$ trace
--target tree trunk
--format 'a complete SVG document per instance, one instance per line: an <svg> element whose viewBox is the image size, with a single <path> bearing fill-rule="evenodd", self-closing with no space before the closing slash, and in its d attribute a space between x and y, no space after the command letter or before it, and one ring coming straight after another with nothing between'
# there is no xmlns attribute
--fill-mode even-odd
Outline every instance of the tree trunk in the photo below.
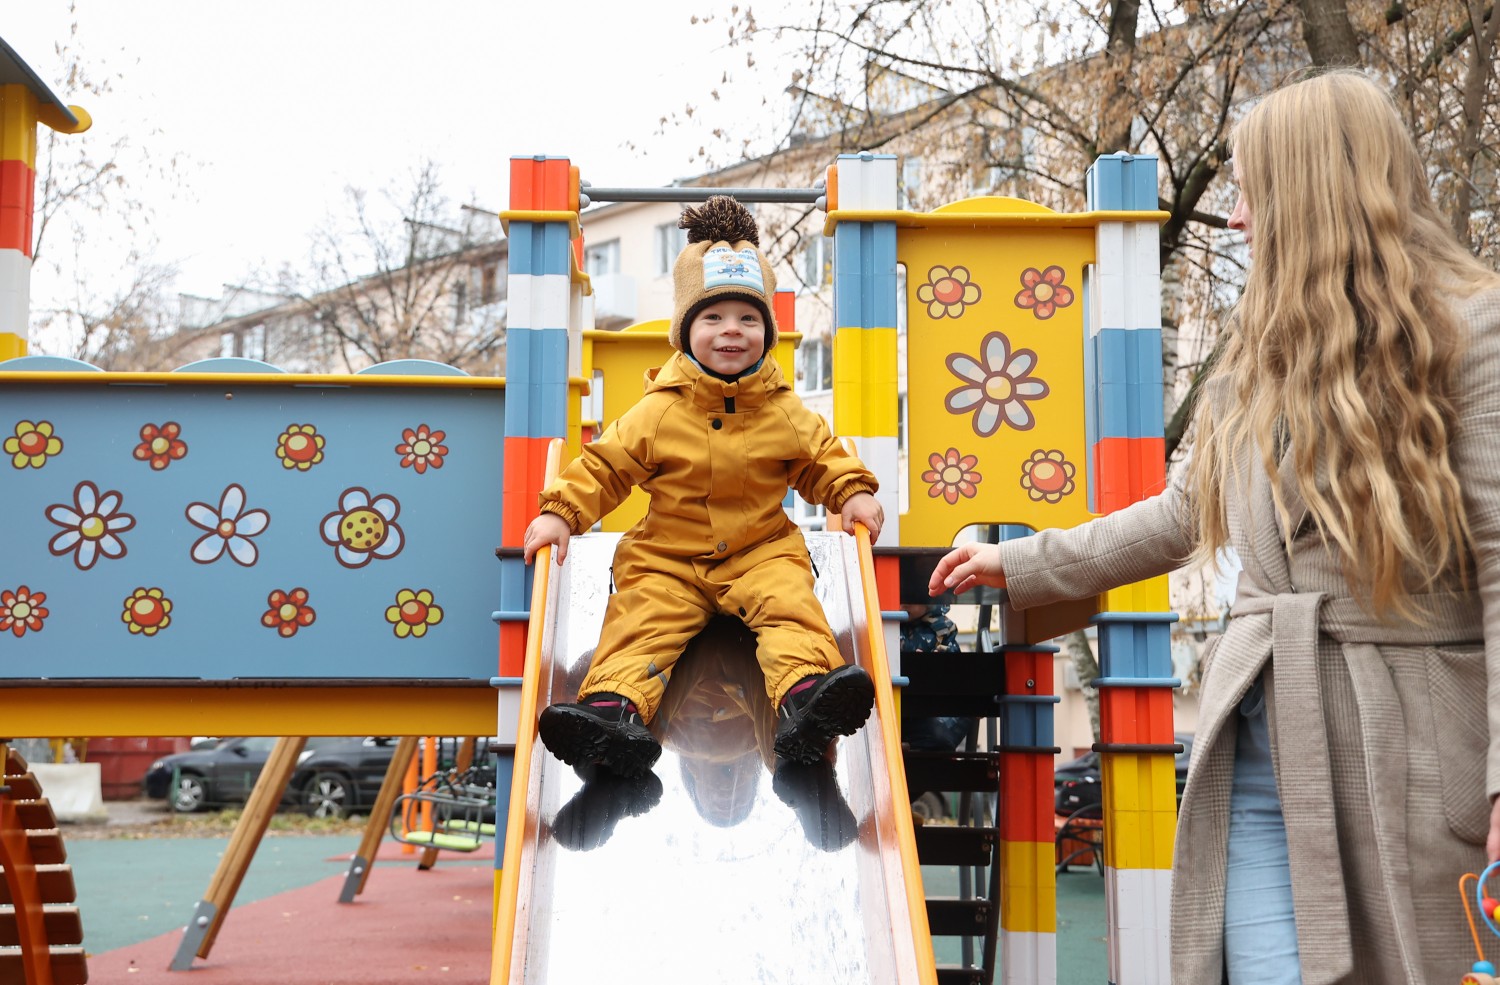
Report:
<svg viewBox="0 0 1500 985"><path fill-rule="evenodd" d="M1301 15L1304 41L1315 66L1358 66L1361 62L1358 42L1346 8L1344 0L1295 0Z"/></svg>
<svg viewBox="0 0 1500 985"><path fill-rule="evenodd" d="M1129 87L1133 66L1139 15L1139 0L1115 0L1111 7L1106 50L1108 69L1107 89L1110 95L1102 99L1097 152L1103 154L1130 150L1135 101L1130 98Z"/></svg>
<svg viewBox="0 0 1500 985"><path fill-rule="evenodd" d="M1095 742L1100 741L1101 728L1100 723L1100 705L1097 691L1092 684L1100 675L1100 669L1091 644L1085 632L1079 629L1066 637L1066 647L1070 659L1079 679L1089 711L1092 733Z"/></svg>
<svg viewBox="0 0 1500 985"><path fill-rule="evenodd" d="M1476 180L1479 174L1479 159L1482 149L1480 138L1485 116L1485 94L1493 71L1492 56L1497 34L1500 30L1500 17L1491 16L1481 24L1476 24L1472 37L1473 51L1465 76L1463 94L1463 116L1459 141L1456 174L1457 185L1451 221L1456 236L1468 249L1473 249L1470 221L1476 198ZM1472 24L1475 10L1471 4L1470 11Z"/></svg>

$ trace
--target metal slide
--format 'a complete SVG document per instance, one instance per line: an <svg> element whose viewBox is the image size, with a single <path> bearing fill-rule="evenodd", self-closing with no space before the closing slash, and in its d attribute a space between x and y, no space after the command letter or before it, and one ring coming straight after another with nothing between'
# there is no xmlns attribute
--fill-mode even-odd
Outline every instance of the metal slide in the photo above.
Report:
<svg viewBox="0 0 1500 985"><path fill-rule="evenodd" d="M590 982L860 985L937 982L913 837L867 537L857 539L841 533L808 534L807 543L819 576L816 589L845 657L869 669L877 684L876 712L860 733L839 740L835 765L772 770L774 717L753 652L753 636L736 621L715 621L677 664L664 704L653 725L665 749L651 776L637 783L604 776L585 782L535 741L536 711L553 701L572 701L595 644L609 591L609 567L618 534L573 537L565 567L539 558L503 875L497 900L497 931L491 982L566 985Z"/></svg>

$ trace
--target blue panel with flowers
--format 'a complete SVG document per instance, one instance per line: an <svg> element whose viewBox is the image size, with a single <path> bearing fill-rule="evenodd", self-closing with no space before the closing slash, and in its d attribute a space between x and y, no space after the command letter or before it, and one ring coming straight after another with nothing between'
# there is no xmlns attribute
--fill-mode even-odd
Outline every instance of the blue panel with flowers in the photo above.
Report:
<svg viewBox="0 0 1500 985"><path fill-rule="evenodd" d="M115 375L105 380L5 382L0 399L0 679L67 678L491 678L496 666L496 629L490 615L498 597L504 394L487 380L472 387L275 385L237 380L126 385Z"/></svg>

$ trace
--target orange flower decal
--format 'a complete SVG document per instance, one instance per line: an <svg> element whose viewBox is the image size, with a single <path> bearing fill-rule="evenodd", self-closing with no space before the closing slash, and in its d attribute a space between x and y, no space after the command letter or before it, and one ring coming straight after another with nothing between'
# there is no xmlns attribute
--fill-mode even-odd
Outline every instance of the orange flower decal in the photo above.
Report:
<svg viewBox="0 0 1500 985"><path fill-rule="evenodd" d="M981 474L973 470L977 465L977 457L972 455L961 456L956 448L949 448L944 456L934 452L929 458L930 469L922 473L922 481L930 484L928 493L931 498L943 497L949 505L957 504L960 495L973 499L977 493L977 485L982 479Z"/></svg>
<svg viewBox="0 0 1500 985"><path fill-rule="evenodd" d="M1074 476L1077 468L1066 460L1062 452L1057 450L1036 450L1022 466L1021 486L1026 489L1031 500L1056 503L1075 490Z"/></svg>
<svg viewBox="0 0 1500 985"><path fill-rule="evenodd" d="M172 601L164 596L162 589L154 588L137 588L123 603L122 620L132 635L152 636L171 625Z"/></svg>
<svg viewBox="0 0 1500 985"><path fill-rule="evenodd" d="M438 469L442 467L448 448L442 443L445 438L445 432L440 430L430 430L424 422L414 430L409 428L402 431L403 442L395 446L396 453L402 456L399 466L413 468L417 474L424 474L428 468Z"/></svg>
<svg viewBox="0 0 1500 985"><path fill-rule="evenodd" d="M2 445L4 452L12 457L11 461L14 468L21 469L29 467L38 469L44 466L49 457L59 454L63 447L63 442L53 434L53 425L47 421L32 422L23 420L16 423L12 436L5 439Z"/></svg>
<svg viewBox="0 0 1500 985"><path fill-rule="evenodd" d="M315 426L310 424L299 425L291 424L278 437L277 457L281 459L284 468L305 471L324 460L325 437L317 434Z"/></svg>
<svg viewBox="0 0 1500 985"><path fill-rule="evenodd" d="M297 587L288 593L277 589L268 595L269 609L263 614L261 621L264 626L275 629L281 638L292 638L299 629L312 624L316 617L315 610L307 605L309 594L305 588Z"/></svg>
<svg viewBox="0 0 1500 985"><path fill-rule="evenodd" d="M18 638L23 636L27 631L38 632L43 628L43 623L50 613L40 604L46 600L46 593L32 593L27 586L21 585L14 591L0 591L0 633L9 630Z"/></svg>
<svg viewBox="0 0 1500 985"><path fill-rule="evenodd" d="M133 458L142 461L149 461L152 470L159 471L166 469L171 462L182 459L188 453L188 447L184 441L180 440L181 426L176 422L169 421L159 427L153 424L143 425L139 432L141 441L133 450Z"/></svg>
<svg viewBox="0 0 1500 985"><path fill-rule="evenodd" d="M1039 272L1036 268L1026 268L1021 275L1022 290L1015 296L1015 303L1018 307L1032 310L1036 318L1044 320L1052 316L1056 308L1067 307L1074 302L1075 296L1072 288L1062 285L1066 274L1060 266L1052 265Z"/></svg>
<svg viewBox="0 0 1500 985"><path fill-rule="evenodd" d="M966 267L958 266L952 267L934 266L929 270L928 281L917 288L917 299L926 305L929 317L936 320L946 316L956 319L962 315L966 306L976 303L981 297L981 288L970 280L970 274Z"/></svg>
<svg viewBox="0 0 1500 985"><path fill-rule="evenodd" d="M434 598L431 592L425 589L416 591L403 589L396 594L396 604L387 608L385 615L387 622L392 623L394 634L399 638L415 637L419 638L425 635L429 626L439 624L443 618L443 612L441 608L433 604Z"/></svg>

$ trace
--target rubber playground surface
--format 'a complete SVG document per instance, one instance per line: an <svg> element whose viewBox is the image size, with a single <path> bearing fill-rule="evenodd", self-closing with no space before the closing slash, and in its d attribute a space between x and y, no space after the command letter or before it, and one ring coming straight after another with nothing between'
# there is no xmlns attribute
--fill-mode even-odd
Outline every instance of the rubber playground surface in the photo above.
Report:
<svg viewBox="0 0 1500 985"><path fill-rule="evenodd" d="M386 841L364 890L353 905L337 903L348 858L359 842L356 835L268 835L262 842L208 958L194 960L191 973L167 971L183 938L183 927L208 885L228 838L70 838L63 829L77 885L92 985L314 985L422 983L444 982L484 985L489 982L494 864L491 844L472 854L443 853L433 870L418 871L415 855L402 854L400 845ZM1058 877L1058 980L1063 983L1104 981L1107 977L1103 881L1091 867ZM923 877L934 892L955 892L955 870L928 866ZM958 961L957 941L939 938L936 951L941 964ZM712 956L705 955L705 970L714 966Z"/></svg>

